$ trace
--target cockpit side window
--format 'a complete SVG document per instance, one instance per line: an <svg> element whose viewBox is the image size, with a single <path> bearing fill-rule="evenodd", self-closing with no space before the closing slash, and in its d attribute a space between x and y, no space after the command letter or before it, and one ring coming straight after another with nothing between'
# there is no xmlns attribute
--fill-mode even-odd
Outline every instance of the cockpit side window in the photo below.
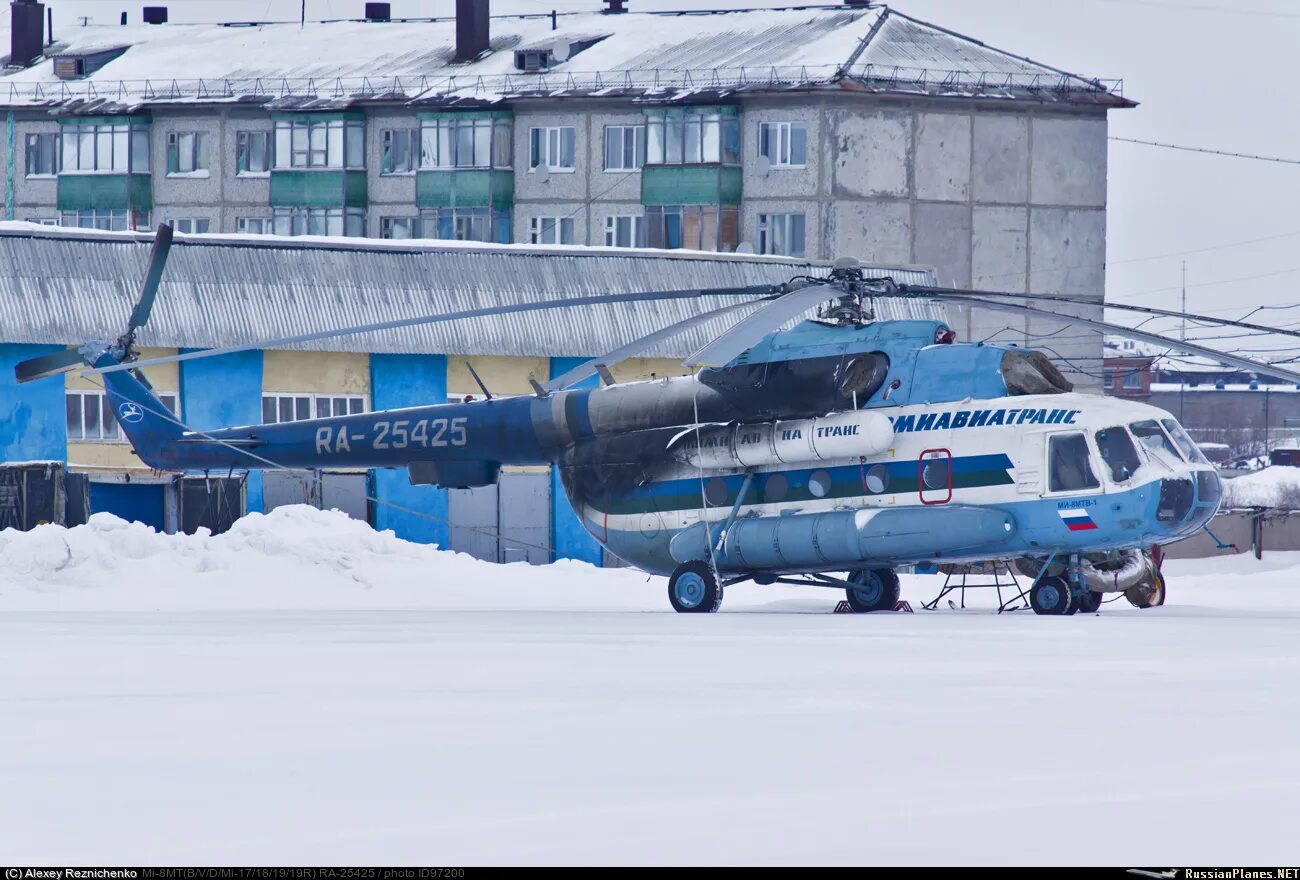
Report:
<svg viewBox="0 0 1300 880"><path fill-rule="evenodd" d="M1130 479L1137 470L1141 463L1137 450L1127 431L1123 427L1115 426L1096 432L1095 438L1103 461L1110 471L1112 480L1117 483L1123 483Z"/></svg>
<svg viewBox="0 0 1300 880"><path fill-rule="evenodd" d="M1049 439L1049 491L1056 492L1077 491L1100 487L1091 467L1090 452L1085 435L1081 433L1051 435Z"/></svg>
<svg viewBox="0 0 1300 880"><path fill-rule="evenodd" d="M1181 458L1178 452L1155 420L1145 420L1130 424L1130 429L1139 442L1152 449L1162 449L1177 459Z"/></svg>
<svg viewBox="0 0 1300 880"><path fill-rule="evenodd" d="M1208 464L1209 462L1185 430L1175 419L1163 419L1161 424L1187 459L1193 463Z"/></svg>

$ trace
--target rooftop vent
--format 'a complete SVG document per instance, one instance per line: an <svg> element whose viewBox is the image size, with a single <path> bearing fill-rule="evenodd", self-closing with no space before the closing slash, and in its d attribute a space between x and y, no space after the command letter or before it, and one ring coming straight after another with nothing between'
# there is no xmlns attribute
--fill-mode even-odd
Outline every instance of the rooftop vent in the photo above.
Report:
<svg viewBox="0 0 1300 880"><path fill-rule="evenodd" d="M111 61L125 53L130 46L116 45L68 52L63 52L53 55L53 71L56 77L66 80L80 79L91 75Z"/></svg>
<svg viewBox="0 0 1300 880"><path fill-rule="evenodd" d="M603 0L606 4L607 8L601 11L605 14L619 14L628 12L625 6L627 0Z"/></svg>
<svg viewBox="0 0 1300 880"><path fill-rule="evenodd" d="M456 50L455 61L466 62L474 60L489 47L489 0L456 0Z"/></svg>
<svg viewBox="0 0 1300 880"><path fill-rule="evenodd" d="M367 2L365 5L365 19L368 21L379 21L386 22L391 20L391 4L387 2Z"/></svg>
<svg viewBox="0 0 1300 880"><path fill-rule="evenodd" d="M607 34L562 37L550 43L520 47L515 50L515 68L520 71L531 72L543 71L567 60L585 49L606 38Z"/></svg>
<svg viewBox="0 0 1300 880"><path fill-rule="evenodd" d="M14 66L27 67L42 54L44 38L44 21L45 9L44 5L33 0L15 0L11 4L11 49L9 65Z"/></svg>
<svg viewBox="0 0 1300 880"><path fill-rule="evenodd" d="M145 24L165 24L168 20L168 9L164 6L144 6L142 12L142 19Z"/></svg>

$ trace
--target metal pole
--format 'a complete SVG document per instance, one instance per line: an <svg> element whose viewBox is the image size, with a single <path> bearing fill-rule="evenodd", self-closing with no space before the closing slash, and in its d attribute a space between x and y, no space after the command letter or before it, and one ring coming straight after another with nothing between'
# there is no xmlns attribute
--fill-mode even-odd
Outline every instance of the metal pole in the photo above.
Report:
<svg viewBox="0 0 1300 880"><path fill-rule="evenodd" d="M1182 261L1181 311L1183 315L1180 332L1180 341L1186 341L1186 314L1187 310L1186 301L1186 260Z"/></svg>

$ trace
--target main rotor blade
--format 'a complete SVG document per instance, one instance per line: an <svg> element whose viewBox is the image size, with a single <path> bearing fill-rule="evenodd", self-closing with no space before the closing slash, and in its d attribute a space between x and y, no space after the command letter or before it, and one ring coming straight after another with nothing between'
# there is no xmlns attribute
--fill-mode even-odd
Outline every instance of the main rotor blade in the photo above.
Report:
<svg viewBox="0 0 1300 880"><path fill-rule="evenodd" d="M647 301L674 300L726 296L772 297L785 289L780 285L762 285L748 287L591 295L586 296L471 309L435 315L427 315L299 335L130 362L83 371L82 375L112 372L267 348L277 348L341 336L489 316L581 306Z"/></svg>
<svg viewBox="0 0 1300 880"><path fill-rule="evenodd" d="M1239 328L1285 336L1300 337L1300 331L1277 328L1236 320L1226 319L1143 306L1103 302L1104 308L1135 312L1165 317L1185 318L1189 320ZM911 285L900 285L898 289L900 293L925 296L938 295L952 295L979 299L985 297L1037 300L1073 304L1077 305L1081 300L1066 296L1058 295L984 291L965 289L924 287Z"/></svg>
<svg viewBox="0 0 1300 880"><path fill-rule="evenodd" d="M1112 323L1067 315L1014 303L976 299L959 295L929 294L930 298L936 301L979 307L995 310L1043 317L1057 322L1086 327L1100 331L1168 347L1172 350L1200 355L1231 366L1300 383L1300 373L1263 362L1230 354L1193 343ZM1105 304L1097 303L1099 307Z"/></svg>
<svg viewBox="0 0 1300 880"><path fill-rule="evenodd" d="M173 240L173 229L169 224L164 223L159 225L150 254L148 269L142 281L136 303L129 320L127 330L128 334L145 325L150 316Z"/></svg>
<svg viewBox="0 0 1300 880"><path fill-rule="evenodd" d="M687 367L710 366L722 366L741 354L761 338L812 308L821 301L835 297L824 283L804 282L788 286L788 291L753 314L740 321L721 336L689 356L683 363Z"/></svg>
<svg viewBox="0 0 1300 880"><path fill-rule="evenodd" d="M559 391L572 386L596 373L598 366L603 365L608 367L634 356L665 340L691 329L705 322L737 310L756 306L764 300L755 300L748 302L730 305L703 313L671 325L653 333L639 338L621 347L596 358L591 359L552 379L542 386L549 391Z"/></svg>
<svg viewBox="0 0 1300 880"><path fill-rule="evenodd" d="M23 383L65 372L85 363L78 348L73 347L62 351L57 351L19 362L13 367L17 383Z"/></svg>

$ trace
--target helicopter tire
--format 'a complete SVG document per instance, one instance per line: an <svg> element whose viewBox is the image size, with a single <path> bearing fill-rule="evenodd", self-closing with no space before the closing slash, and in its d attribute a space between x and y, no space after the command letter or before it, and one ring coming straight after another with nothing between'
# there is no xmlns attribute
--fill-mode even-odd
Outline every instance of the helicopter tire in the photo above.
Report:
<svg viewBox="0 0 1300 880"><path fill-rule="evenodd" d="M900 597L900 580L892 568L877 568L856 570L849 573L848 580L856 586L846 588L846 595L849 606L854 612L863 613L893 609Z"/></svg>
<svg viewBox="0 0 1300 880"><path fill-rule="evenodd" d="M1161 572L1155 571L1151 581L1140 584L1125 591L1125 598L1135 607L1142 609L1163 606L1166 596L1166 583Z"/></svg>
<svg viewBox="0 0 1300 880"><path fill-rule="evenodd" d="M1030 592L1030 604L1036 614L1043 615L1065 615L1070 613L1075 604L1067 581L1062 577L1047 576L1040 579Z"/></svg>
<svg viewBox="0 0 1300 880"><path fill-rule="evenodd" d="M684 562L676 568L670 577L668 585L668 596L674 610L679 613L709 613L716 612L722 603L723 589L708 564L702 561Z"/></svg>
<svg viewBox="0 0 1300 880"><path fill-rule="evenodd" d="M1093 590L1089 589L1080 597L1076 598L1075 603L1079 612L1087 614L1098 613L1102 600L1102 594Z"/></svg>

